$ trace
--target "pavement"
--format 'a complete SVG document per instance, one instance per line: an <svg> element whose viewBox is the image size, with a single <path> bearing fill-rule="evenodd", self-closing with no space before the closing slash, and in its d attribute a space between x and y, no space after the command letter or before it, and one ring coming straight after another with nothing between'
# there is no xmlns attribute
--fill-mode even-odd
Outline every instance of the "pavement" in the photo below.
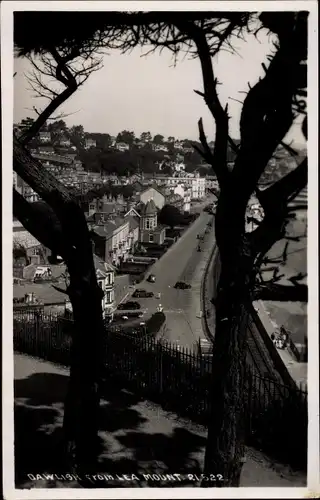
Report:
<svg viewBox="0 0 320 500"><path fill-rule="evenodd" d="M267 255L270 259L280 260L273 265L279 267L279 275L284 274L278 283L287 286L292 286L294 285L287 279L300 273L305 277L298 283L302 284L307 283L307 215L305 211L296 212L297 218L289 223L286 229L289 240L282 239L275 244ZM291 333L291 337L294 343L300 345L305 344L305 338L307 335L307 304L299 302L286 302L264 301L264 306L269 312L273 320L280 326L283 324ZM307 203L307 189L304 189L291 204L292 207ZM286 242L288 243L287 254L287 258L283 261L282 255ZM270 279L273 273L266 271L262 273L264 279Z"/></svg>
<svg viewBox="0 0 320 500"><path fill-rule="evenodd" d="M131 299L138 301L145 312L146 318L155 312L160 302L166 316L166 325L162 333L162 338L172 343L176 343L184 347L192 348L203 335L201 316L201 304L200 293L203 274L211 251L214 244L214 223L201 245L202 251L197 251L198 242L197 234L203 234L209 221L213 220L212 216L202 211L199 217L154 265L149 268L147 276L153 273L156 277L156 283L150 283L145 280L140 283L137 288L161 294L161 298ZM191 290L176 290L173 285L178 281L183 281L191 285ZM128 295L127 300L131 300Z"/></svg>
<svg viewBox="0 0 320 500"><path fill-rule="evenodd" d="M95 478L91 476L91 486L103 488L112 487L198 487L197 481L147 481L142 474L155 474L198 474L202 472L207 430L202 426L196 425L145 400L141 400L138 396L112 384L108 386L101 402L100 415L100 448L99 469ZM81 488L80 484L67 476L62 481L61 476L66 471L60 470L58 453L63 417L63 403L65 398L69 376L68 370L24 355L14 354L15 439L15 470L16 488ZM306 487L306 475L275 462L260 452L252 448L246 448L246 460L243 467L240 483L240 487ZM140 480L113 480L117 475L136 474ZM56 473L53 478L34 479L30 474ZM110 477L104 482L99 473Z"/></svg>

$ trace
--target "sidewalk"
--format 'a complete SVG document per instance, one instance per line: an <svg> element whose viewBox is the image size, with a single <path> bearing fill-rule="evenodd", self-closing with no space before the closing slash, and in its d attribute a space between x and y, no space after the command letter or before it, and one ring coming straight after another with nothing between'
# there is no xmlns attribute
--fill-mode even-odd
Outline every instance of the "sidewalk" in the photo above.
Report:
<svg viewBox="0 0 320 500"><path fill-rule="evenodd" d="M101 442L101 474L147 474L200 473L203 465L206 437L206 429L165 411L160 407L147 401L141 401L137 396L120 388L109 387L101 406L100 434ZM68 377L68 371L52 364L21 355L15 355L15 438L16 488L80 487L75 481L62 481L58 479L31 481L26 474L59 472L55 460L57 442L61 432L63 405ZM259 452L251 448L247 448L240 486L273 487L303 487L306 483L306 475L291 471L288 467L275 463ZM195 483L179 483L135 481L129 482L108 482L107 486L129 487L166 486L195 486ZM95 482L96 486L105 487L105 483L100 485Z"/></svg>

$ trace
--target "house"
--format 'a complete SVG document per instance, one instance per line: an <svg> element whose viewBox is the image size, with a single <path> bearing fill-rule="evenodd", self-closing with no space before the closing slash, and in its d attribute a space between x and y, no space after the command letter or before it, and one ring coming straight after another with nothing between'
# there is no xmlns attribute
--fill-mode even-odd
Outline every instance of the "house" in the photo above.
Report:
<svg viewBox="0 0 320 500"><path fill-rule="evenodd" d="M43 155L54 155L55 152L53 147L43 144L44 145L39 145L38 149L38 153L42 154Z"/></svg>
<svg viewBox="0 0 320 500"><path fill-rule="evenodd" d="M180 172L185 171L185 164L183 163L174 163L174 167L173 167L176 172Z"/></svg>
<svg viewBox="0 0 320 500"><path fill-rule="evenodd" d="M95 148L96 146L96 140L89 137L86 137L85 140L85 149Z"/></svg>
<svg viewBox="0 0 320 500"><path fill-rule="evenodd" d="M141 202L146 205L148 201L152 199L154 203L158 210L161 210L162 208L165 204L165 197L163 193L155 186L151 186L141 192L139 197Z"/></svg>
<svg viewBox="0 0 320 500"><path fill-rule="evenodd" d="M39 134L39 139L41 143L50 143L51 141L51 133L47 131L40 131Z"/></svg>
<svg viewBox="0 0 320 500"><path fill-rule="evenodd" d="M174 144L174 149L181 150L183 150L183 143L180 141L175 141Z"/></svg>
<svg viewBox="0 0 320 500"><path fill-rule="evenodd" d="M153 199L149 199L143 206L141 210L140 219L140 243L147 243L161 245L164 243L165 237L165 227L158 225L157 219L158 211L157 207Z"/></svg>
<svg viewBox="0 0 320 500"><path fill-rule="evenodd" d="M117 207L115 202L110 198L110 199L105 195L101 198L103 199L96 198L89 203L89 210L88 214L90 218L94 215L98 217L93 218L96 222L97 223L100 218L105 215L108 216L112 215L117 213Z"/></svg>
<svg viewBox="0 0 320 500"><path fill-rule="evenodd" d="M72 312L72 307L70 302L65 293L66 287L67 270L65 264L41 266L33 265L27 266L24 270L23 279L18 280L13 286L14 309L27 309L31 307L39 306L43 308L44 312L53 312L61 315ZM98 284L104 292L102 303L103 316L112 319L113 313L115 309L114 290L114 268L108 263L102 261L98 256L94 255L94 262Z"/></svg>
<svg viewBox="0 0 320 500"><path fill-rule="evenodd" d="M205 196L205 178L200 176L198 172L196 174L188 173L184 173L180 172L182 173L177 173L173 176L165 178L165 185L174 187L178 182L182 184L186 187L191 187L191 199L203 199ZM159 176L157 176L156 181L159 186L162 179L159 179Z"/></svg>
<svg viewBox="0 0 320 500"><path fill-rule="evenodd" d="M205 178L205 188L206 192L208 189L218 189L219 186L218 183L216 176L212 176L208 175Z"/></svg>
<svg viewBox="0 0 320 500"><path fill-rule="evenodd" d="M129 144L123 142L119 142L115 144L115 148L119 151L122 152L129 150Z"/></svg>
<svg viewBox="0 0 320 500"><path fill-rule="evenodd" d="M112 265L119 266L121 262L125 260L131 249L131 244L129 235L130 231L129 220L124 218L111 215L113 216L105 217L97 224L92 226L91 230L93 242L94 242L95 253L106 262L112 262Z"/></svg>
<svg viewBox="0 0 320 500"><path fill-rule="evenodd" d="M192 153L194 152L194 148L192 147L187 146L183 146L183 150L182 148L183 153L188 154L188 153Z"/></svg>
<svg viewBox="0 0 320 500"><path fill-rule="evenodd" d="M162 151L164 152L168 152L168 147L166 145L162 144L156 144L152 143L152 150L156 152Z"/></svg>
<svg viewBox="0 0 320 500"><path fill-rule="evenodd" d="M71 145L70 139L65 136L62 136L59 141L59 145L63 147L70 147Z"/></svg>
<svg viewBox="0 0 320 500"><path fill-rule="evenodd" d="M103 316L111 321L113 318L113 314L116 308L115 301L115 293L114 289L115 275L115 268L109 263L104 261L96 255L94 255L94 262L98 284L104 292L102 303Z"/></svg>
<svg viewBox="0 0 320 500"><path fill-rule="evenodd" d="M177 183L175 187L174 185L173 192L174 194L178 195L182 198L183 202L181 209L184 212L190 212L191 204L191 188L186 186L185 185L181 183Z"/></svg>
<svg viewBox="0 0 320 500"><path fill-rule="evenodd" d="M124 218L129 221L129 227L130 249L130 253L133 253L136 245L139 241L140 227L140 215L136 213L136 215L131 215L129 213L125 214Z"/></svg>

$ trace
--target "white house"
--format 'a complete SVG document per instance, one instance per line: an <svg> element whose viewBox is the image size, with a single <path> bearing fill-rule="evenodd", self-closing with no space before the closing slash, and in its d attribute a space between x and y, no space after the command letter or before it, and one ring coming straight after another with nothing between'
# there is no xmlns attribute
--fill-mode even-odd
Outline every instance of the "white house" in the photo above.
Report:
<svg viewBox="0 0 320 500"><path fill-rule="evenodd" d="M196 176L192 178L191 191L191 199L201 199L205 198L205 178L200 176L199 174L196 174Z"/></svg>
<svg viewBox="0 0 320 500"><path fill-rule="evenodd" d="M152 149L156 152L162 151L164 152L168 152L168 147L166 145L162 144L152 144Z"/></svg>
<svg viewBox="0 0 320 500"><path fill-rule="evenodd" d="M129 144L122 142L118 142L120 143L116 143L115 146L118 151L123 152L129 150Z"/></svg>
<svg viewBox="0 0 320 500"><path fill-rule="evenodd" d="M60 146L66 147L70 147L71 144L70 139L65 136L63 136L59 141Z"/></svg>
<svg viewBox="0 0 320 500"><path fill-rule="evenodd" d="M174 194L176 194L182 197L183 199L183 211L186 212L190 212L191 200L191 188L186 186L182 183L178 183L173 189Z"/></svg>
<svg viewBox="0 0 320 500"><path fill-rule="evenodd" d="M93 147L96 147L96 140L89 137L88 136L85 140L85 149L89 149Z"/></svg>
<svg viewBox="0 0 320 500"><path fill-rule="evenodd" d="M175 176L167 177L163 178L158 175L155 176L154 181L159 185L163 183L167 186L174 186L178 183L182 184L186 187L189 187L191 190L191 199L201 199L205 198L205 177L200 177L199 173L193 174L191 173L177 172Z"/></svg>
<svg viewBox="0 0 320 500"><path fill-rule="evenodd" d="M175 141L174 144L174 148L178 150L183 150L183 143L179 141Z"/></svg>
<svg viewBox="0 0 320 500"><path fill-rule="evenodd" d="M184 163L180 162L182 163L175 163L174 165L174 169L176 172L180 172L185 171L185 167Z"/></svg>
<svg viewBox="0 0 320 500"><path fill-rule="evenodd" d="M40 131L39 134L39 138L41 143L50 143L51 141L51 133L47 131Z"/></svg>

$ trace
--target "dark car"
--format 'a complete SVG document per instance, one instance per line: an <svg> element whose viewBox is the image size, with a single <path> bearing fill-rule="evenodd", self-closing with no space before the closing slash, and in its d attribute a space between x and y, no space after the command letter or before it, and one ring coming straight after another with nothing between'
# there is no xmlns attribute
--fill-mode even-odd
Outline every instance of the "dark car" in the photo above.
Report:
<svg viewBox="0 0 320 500"><path fill-rule="evenodd" d="M146 290L142 289L136 289L132 296L132 297L139 298L150 298L154 296L154 293L152 292L147 292Z"/></svg>
<svg viewBox="0 0 320 500"><path fill-rule="evenodd" d="M174 288L179 289L190 289L191 287L191 285L184 282L179 281L175 283Z"/></svg>
<svg viewBox="0 0 320 500"><path fill-rule="evenodd" d="M131 310L140 309L141 307L141 306L138 302L134 301L127 301L129 302L122 303L118 305L117 309L120 310Z"/></svg>
<svg viewBox="0 0 320 500"><path fill-rule="evenodd" d="M147 279L147 281L151 283L155 283L156 279L155 275L151 274L150 274Z"/></svg>

